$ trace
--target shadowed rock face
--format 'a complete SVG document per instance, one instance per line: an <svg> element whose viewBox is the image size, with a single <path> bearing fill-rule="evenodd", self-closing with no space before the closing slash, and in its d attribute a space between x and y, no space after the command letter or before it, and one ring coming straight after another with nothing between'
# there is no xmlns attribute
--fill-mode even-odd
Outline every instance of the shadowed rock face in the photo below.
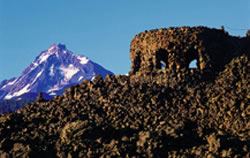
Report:
<svg viewBox="0 0 250 158"><path fill-rule="evenodd" d="M156 70L161 69L161 63L165 64L164 65L165 69L174 69L187 68L192 60L197 60L197 70L203 72L217 72L221 70L226 64L232 60L232 58L238 56L242 54L247 43L249 44L249 39L244 38L240 38L229 36L228 33L223 30L212 29L204 27L178 27L180 28L157 29L143 32L135 36L131 43L130 56L132 63L131 71L133 75L134 74L139 71L142 72L150 72Z"/></svg>
<svg viewBox="0 0 250 158"><path fill-rule="evenodd" d="M63 95L57 96L52 100L46 101L41 96L36 101L13 113L0 115L0 157L58 157L62 158L69 157L164 157L249 157L250 153L249 116L250 118L249 93L249 56L250 52L249 37L241 39L227 35L221 31L200 27L196 28L187 28L187 30L197 29L211 31L216 36L225 36L225 41L220 41L222 44L232 40L237 42L233 45L218 45L219 39L216 43L211 39L211 43L217 44L213 47L220 49L235 47L235 54L227 55L224 51L220 51L228 57L219 62L215 56L203 56L209 59L208 65L216 61L210 68L205 66L202 70L200 61L198 73L192 73L184 66L173 68L173 65L180 62L173 62L172 67L159 71L160 65L156 63L152 65L152 71L148 71L146 66L141 68L142 63L147 63L151 60L145 60L147 55L133 58L139 62L134 62L134 66L139 64L138 69L131 69L135 74L127 76L113 75L107 75L104 80L99 74L93 81L86 80L79 84L66 89ZM164 49L160 49L157 56L150 56L170 62L164 58L166 53ZM207 73L199 72L209 68L217 72L207 71ZM218 69L214 65L222 65L223 61L225 66ZM234 45L240 45L238 52ZM169 30L179 30L182 28L172 28ZM206 80L210 75L214 76L210 80ZM208 34L202 38L212 37ZM211 44L207 40L207 45Z"/></svg>

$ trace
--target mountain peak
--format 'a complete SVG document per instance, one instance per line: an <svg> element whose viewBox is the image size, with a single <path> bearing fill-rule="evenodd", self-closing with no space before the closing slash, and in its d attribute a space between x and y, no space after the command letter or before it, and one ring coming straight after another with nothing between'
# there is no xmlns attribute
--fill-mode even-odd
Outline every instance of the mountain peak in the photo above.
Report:
<svg viewBox="0 0 250 158"><path fill-rule="evenodd" d="M52 43L48 49L48 51L52 51L58 49L58 46L54 43Z"/></svg>
<svg viewBox="0 0 250 158"><path fill-rule="evenodd" d="M61 95L64 91L64 89L68 87L79 83L85 79L92 80L97 74L101 74L104 78L108 74L114 74L99 65L93 62L85 56L73 54L71 51L67 50L65 45L61 43L57 45L53 43L48 49L40 53L40 55L36 57L35 61L23 71L21 76L12 80L0 83L0 100L17 98L21 97L27 93L38 94L39 92L43 92L47 94L52 96L57 95Z"/></svg>
<svg viewBox="0 0 250 158"><path fill-rule="evenodd" d="M66 50L66 48L67 50L66 45L60 43L56 46L61 50Z"/></svg>
<svg viewBox="0 0 250 158"><path fill-rule="evenodd" d="M43 53L48 53L52 54L57 52L59 50L64 51L62 50L67 50L66 45L60 43L57 45L54 43L52 43L48 49L48 50Z"/></svg>
<svg viewBox="0 0 250 158"><path fill-rule="evenodd" d="M51 57L50 56L55 54L58 58L59 54L63 53L66 54L69 52L66 48L66 45L59 43L57 46L54 42L53 44L51 44L49 48L41 53L37 58L37 61L35 61L39 64L47 60L47 58Z"/></svg>

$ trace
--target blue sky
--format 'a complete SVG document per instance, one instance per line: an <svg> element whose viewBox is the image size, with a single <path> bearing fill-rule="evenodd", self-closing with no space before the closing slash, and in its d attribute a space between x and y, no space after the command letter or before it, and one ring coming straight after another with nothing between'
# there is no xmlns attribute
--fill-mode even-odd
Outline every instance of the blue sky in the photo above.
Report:
<svg viewBox="0 0 250 158"><path fill-rule="evenodd" d="M84 55L117 74L126 74L130 69L131 63L129 57L129 52L130 42L135 35L143 31L158 28L166 28L172 26L191 26L202 25L215 28L220 28L223 24L226 30L232 35L241 36L245 36L247 29L250 29L250 0L211 0L207 1L203 0L141 0L79 0L0 0L0 81L19 76L24 69L35 60L35 58L41 51L45 50L53 43L61 43L66 44L67 48L75 53Z"/></svg>

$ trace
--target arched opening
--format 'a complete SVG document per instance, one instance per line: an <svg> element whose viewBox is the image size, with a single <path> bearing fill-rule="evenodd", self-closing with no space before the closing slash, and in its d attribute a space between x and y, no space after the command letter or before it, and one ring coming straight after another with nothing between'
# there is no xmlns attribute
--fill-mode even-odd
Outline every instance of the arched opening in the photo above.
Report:
<svg viewBox="0 0 250 158"><path fill-rule="evenodd" d="M186 64L187 68L192 69L196 69L198 70L200 68L199 65L200 64L198 59L199 59L198 53L197 50L190 48L192 49L189 49L188 53L187 51L185 58L186 56L186 62L187 62Z"/></svg>
<svg viewBox="0 0 250 158"><path fill-rule="evenodd" d="M197 59L195 59L191 61L189 65L189 68L192 69L197 69L198 68L197 63Z"/></svg>
<svg viewBox="0 0 250 158"><path fill-rule="evenodd" d="M167 51L163 49L160 49L154 53L156 53L156 68L159 69L163 69L167 68L167 65L168 61L167 63L168 59L168 53Z"/></svg>

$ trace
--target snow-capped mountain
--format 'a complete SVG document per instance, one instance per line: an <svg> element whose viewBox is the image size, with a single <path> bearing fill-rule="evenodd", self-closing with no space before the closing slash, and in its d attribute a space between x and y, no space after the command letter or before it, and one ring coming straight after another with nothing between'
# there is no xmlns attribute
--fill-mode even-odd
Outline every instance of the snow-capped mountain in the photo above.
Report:
<svg viewBox="0 0 250 158"><path fill-rule="evenodd" d="M48 50L44 51L36 58L34 62L23 71L20 77L14 78L0 82L0 100L18 99L25 98L31 99L37 96L38 92L43 92L49 96L60 95L64 92L65 88L67 88L73 85L77 84L86 79L93 80L95 76L99 74L104 77L108 74L114 74L101 66L95 63L86 57L82 55L77 55L66 49L66 46L61 44L58 45L52 44Z"/></svg>

